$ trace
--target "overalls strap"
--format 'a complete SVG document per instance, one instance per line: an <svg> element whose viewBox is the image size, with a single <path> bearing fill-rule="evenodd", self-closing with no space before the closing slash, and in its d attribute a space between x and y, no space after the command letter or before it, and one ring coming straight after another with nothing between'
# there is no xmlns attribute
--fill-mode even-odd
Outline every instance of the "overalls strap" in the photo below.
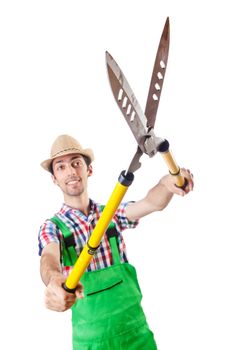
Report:
<svg viewBox="0 0 232 350"><path fill-rule="evenodd" d="M73 266L78 258L75 247L75 242L73 234L67 226L61 219L56 216L55 216L49 220L56 224L61 231L63 236L64 242L62 252L62 257L64 265L65 266Z"/></svg>
<svg viewBox="0 0 232 350"><path fill-rule="evenodd" d="M111 222L106 232L110 245L112 254L113 264L119 264L121 263L120 258L120 256L118 244L118 232L114 223L112 222Z"/></svg>
<svg viewBox="0 0 232 350"><path fill-rule="evenodd" d="M106 231L107 237L109 241L111 249L113 264L119 264L121 263L120 259L120 255L118 243L118 235L119 235L115 225L116 224L111 221ZM104 205L100 205L101 210L103 211L105 206Z"/></svg>

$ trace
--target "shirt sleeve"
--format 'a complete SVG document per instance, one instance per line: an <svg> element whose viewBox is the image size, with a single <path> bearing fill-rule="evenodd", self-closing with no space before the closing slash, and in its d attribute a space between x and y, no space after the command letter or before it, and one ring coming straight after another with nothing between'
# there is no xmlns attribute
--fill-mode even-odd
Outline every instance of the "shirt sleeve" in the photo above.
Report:
<svg viewBox="0 0 232 350"><path fill-rule="evenodd" d="M125 203L121 203L116 212L115 217L117 224L121 230L127 229L130 228L134 228L138 225L139 221L140 220L136 220L130 221L126 216L126 210L127 206L131 204L133 202L123 202Z"/></svg>
<svg viewBox="0 0 232 350"><path fill-rule="evenodd" d="M59 240L59 231L55 224L51 221L50 220L46 220L42 226L40 228L38 238L39 244L39 255L43 254L42 253L43 248L48 245L48 244L53 242L57 243L61 242Z"/></svg>

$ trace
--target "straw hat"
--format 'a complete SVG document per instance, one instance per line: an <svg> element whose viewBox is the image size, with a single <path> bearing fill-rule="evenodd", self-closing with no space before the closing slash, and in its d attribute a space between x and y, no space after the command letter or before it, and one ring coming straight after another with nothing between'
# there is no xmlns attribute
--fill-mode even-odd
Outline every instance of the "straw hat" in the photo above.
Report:
<svg viewBox="0 0 232 350"><path fill-rule="evenodd" d="M90 161L90 164L94 159L94 155L92 150L90 149L83 149L80 143L72 137L68 135L61 135L56 138L51 148L50 157L50 158L42 162L41 165L44 169L50 172L52 171L52 163L55 158L66 155L71 154L79 154L87 157Z"/></svg>

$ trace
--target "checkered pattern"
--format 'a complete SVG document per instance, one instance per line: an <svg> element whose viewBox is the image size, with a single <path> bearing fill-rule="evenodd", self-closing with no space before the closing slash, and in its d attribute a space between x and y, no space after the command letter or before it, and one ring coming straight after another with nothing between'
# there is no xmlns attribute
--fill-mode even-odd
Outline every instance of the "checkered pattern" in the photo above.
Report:
<svg viewBox="0 0 232 350"><path fill-rule="evenodd" d="M83 213L64 204L61 209L56 215L63 221L73 234L75 239L77 255L79 256L83 248L87 242L101 214L101 205L90 199L90 208L89 215L85 216ZM119 233L119 248L121 260L123 262L127 262L126 247L121 233L124 229L137 227L138 221L128 221L125 214L125 210L129 202L125 203L122 203L117 210L112 221L114 222ZM88 268L87 271L92 271L104 268L112 265L112 257L109 242L106 235L104 235L101 241L101 243ZM43 248L48 244L52 242L60 243L63 239L61 232L55 224L48 219L44 223L40 228L39 235L39 255L41 255ZM67 276L73 267L62 266L64 275Z"/></svg>

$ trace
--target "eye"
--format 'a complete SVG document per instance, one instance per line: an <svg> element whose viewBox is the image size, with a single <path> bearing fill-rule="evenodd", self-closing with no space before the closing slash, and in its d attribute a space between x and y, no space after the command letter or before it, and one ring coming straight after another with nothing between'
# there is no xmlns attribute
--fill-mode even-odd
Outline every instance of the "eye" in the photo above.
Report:
<svg viewBox="0 0 232 350"><path fill-rule="evenodd" d="M74 160L72 163L72 166L75 168L81 167L82 165L82 164L81 160L77 159L78 160Z"/></svg>
<svg viewBox="0 0 232 350"><path fill-rule="evenodd" d="M59 171L64 170L65 166L63 164L59 164L56 166L56 170Z"/></svg>

